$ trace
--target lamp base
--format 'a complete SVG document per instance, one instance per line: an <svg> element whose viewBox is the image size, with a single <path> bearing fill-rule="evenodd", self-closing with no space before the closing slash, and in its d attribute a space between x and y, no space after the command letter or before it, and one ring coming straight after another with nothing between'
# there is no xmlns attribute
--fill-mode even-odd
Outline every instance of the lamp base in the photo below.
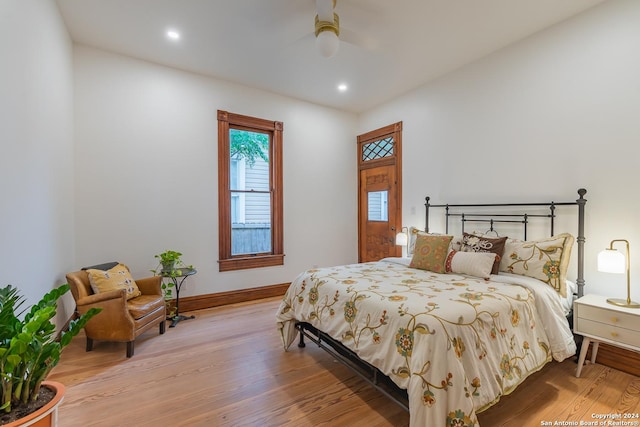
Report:
<svg viewBox="0 0 640 427"><path fill-rule="evenodd" d="M626 299L620 299L611 298L607 299L607 302L614 305L619 306L630 308L640 308L640 304L633 301L628 302Z"/></svg>

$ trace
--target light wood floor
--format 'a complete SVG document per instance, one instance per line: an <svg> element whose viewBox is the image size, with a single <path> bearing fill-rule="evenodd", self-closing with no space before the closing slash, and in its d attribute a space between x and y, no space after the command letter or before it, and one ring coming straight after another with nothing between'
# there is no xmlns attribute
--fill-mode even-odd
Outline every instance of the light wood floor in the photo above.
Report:
<svg viewBox="0 0 640 427"><path fill-rule="evenodd" d="M92 352L84 352L85 338L81 334L65 349L60 363L49 378L66 384L67 392L59 412L60 425L64 427L109 426L151 426L155 427L180 426L407 426L409 419L408 413L375 390L311 342L303 350L294 345L285 353L275 326L275 313L279 303L277 298L193 312L197 318L182 322L159 337L156 330L146 332L136 341L135 356L126 360L124 344L96 342ZM513 393L479 416L481 427L508 426L541 426L543 421L593 421L592 414L640 412L640 378L598 365L586 365L581 378L574 378L575 362L568 360L561 363L552 363L530 378Z"/></svg>

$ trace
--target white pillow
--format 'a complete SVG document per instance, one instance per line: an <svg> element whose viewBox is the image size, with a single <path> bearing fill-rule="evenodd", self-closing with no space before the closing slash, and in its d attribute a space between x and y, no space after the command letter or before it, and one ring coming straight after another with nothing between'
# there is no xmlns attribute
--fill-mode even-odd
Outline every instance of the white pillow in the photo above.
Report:
<svg viewBox="0 0 640 427"><path fill-rule="evenodd" d="M493 265L496 259L496 254L487 252L460 252L455 250L451 250L448 255L445 264L446 273L453 273L464 274L486 279L490 277Z"/></svg>

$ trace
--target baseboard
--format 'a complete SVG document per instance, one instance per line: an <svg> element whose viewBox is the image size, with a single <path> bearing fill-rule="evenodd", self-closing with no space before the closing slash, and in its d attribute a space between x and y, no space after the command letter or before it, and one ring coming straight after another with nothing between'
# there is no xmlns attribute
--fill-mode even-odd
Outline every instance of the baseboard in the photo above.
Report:
<svg viewBox="0 0 640 427"><path fill-rule="evenodd" d="M290 283L279 284L253 288L209 294L199 295L180 298L180 311L183 312L205 309L230 304L243 302L272 297L283 297L290 284Z"/></svg>
<svg viewBox="0 0 640 427"><path fill-rule="evenodd" d="M180 311L183 312L205 309L229 304L238 303L273 297L283 297L291 283L284 283L273 285L218 293L201 295L180 298ZM57 339L59 340L62 332L67 331L71 321L78 318L78 313L74 310L72 315L58 332ZM175 299L170 302L175 303Z"/></svg>
<svg viewBox="0 0 640 427"><path fill-rule="evenodd" d="M640 376L640 353L601 343L598 348L596 363L604 365L633 375ZM590 360L592 346L590 346L587 356L585 360Z"/></svg>
<svg viewBox="0 0 640 427"><path fill-rule="evenodd" d="M216 307L229 304L238 303L267 298L283 296L291 283L284 283L273 285L218 293L184 297L180 299L181 312L192 311ZM640 376L640 353L601 343L598 351L596 363L604 365L633 375ZM72 316L61 330L67 330L68 324L76 316ZM590 360L591 348L590 348L587 355L586 360Z"/></svg>

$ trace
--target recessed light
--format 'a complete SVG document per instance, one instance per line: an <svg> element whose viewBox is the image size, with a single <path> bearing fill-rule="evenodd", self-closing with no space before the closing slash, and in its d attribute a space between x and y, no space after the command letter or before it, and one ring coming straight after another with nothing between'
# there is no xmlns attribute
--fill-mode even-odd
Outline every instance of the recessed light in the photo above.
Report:
<svg viewBox="0 0 640 427"><path fill-rule="evenodd" d="M172 40L176 40L180 39L180 33L174 30L169 30L166 32L166 36L170 39Z"/></svg>
<svg viewBox="0 0 640 427"><path fill-rule="evenodd" d="M347 85L343 83L344 84L339 84L338 87L337 87L340 92L345 92L348 88L348 86Z"/></svg>

